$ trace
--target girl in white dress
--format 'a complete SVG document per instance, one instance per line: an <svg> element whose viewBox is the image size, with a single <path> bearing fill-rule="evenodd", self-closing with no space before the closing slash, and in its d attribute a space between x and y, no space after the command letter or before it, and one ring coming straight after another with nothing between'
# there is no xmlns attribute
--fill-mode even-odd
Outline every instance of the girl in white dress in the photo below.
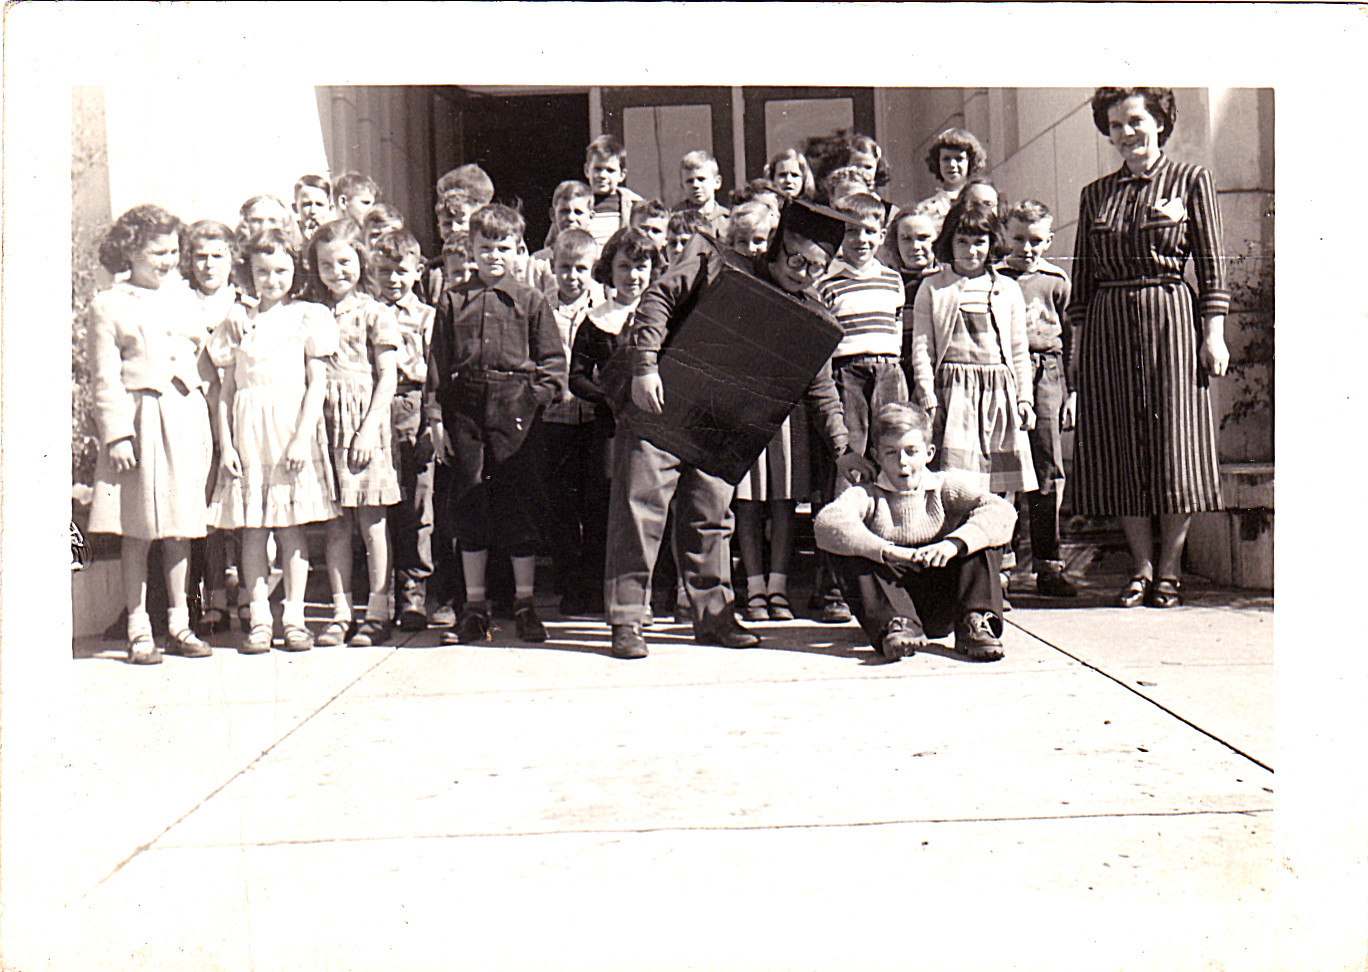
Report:
<svg viewBox="0 0 1368 972"><path fill-rule="evenodd" d="M331 313L320 305L294 299L298 271L297 252L284 231L273 227L258 232L244 244L241 280L244 296L210 340L209 352L214 364L225 370L219 408L220 476L210 508L210 521L221 529L243 529L243 578L249 590L250 631L240 650L248 655L268 652L272 644L272 621L268 597L267 533L274 530L284 567L284 650L305 651L314 643L304 619L304 594L309 568L304 524L337 517L336 489L327 460L322 417L328 358L337 352L337 328Z"/></svg>

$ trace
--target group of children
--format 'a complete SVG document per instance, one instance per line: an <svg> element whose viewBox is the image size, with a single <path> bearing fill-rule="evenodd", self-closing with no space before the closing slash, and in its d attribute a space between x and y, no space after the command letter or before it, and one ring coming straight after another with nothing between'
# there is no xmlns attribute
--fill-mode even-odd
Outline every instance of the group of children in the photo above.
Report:
<svg viewBox="0 0 1368 972"><path fill-rule="evenodd" d="M877 194L888 177L880 146L866 136L845 135L781 152L723 208L719 166L705 150L680 160L681 203L673 209L628 190L626 149L609 134L589 143L583 177L555 187L545 245L530 251L519 210L494 201L494 184L478 165L461 165L437 181L435 207L443 251L430 261L373 180L358 174L300 177L291 207L270 194L249 198L235 230L209 219L187 225L153 204L125 212L108 232L99 259L117 281L90 304L96 411L102 445L89 529L121 534L130 662L160 662L147 611L147 548L162 540L169 604L167 653L203 658L230 621L226 576L239 551L247 653L266 653L276 642L269 597L276 575L285 588L279 648L387 644L394 631L445 625L444 644L490 639L490 591L507 556L516 636L529 643L547 639L533 599L537 552L550 553L563 615L603 612L612 415L609 362L626 338L640 296L699 232L751 259L772 251L782 209L795 198L831 205L848 224L837 260L818 268L796 254L843 335L830 363L851 447L877 476L849 490L830 456L808 469L797 446L807 423L789 420L736 491L736 534L748 581L737 607L747 620L792 619L787 593L795 503L815 496L817 538L824 551L821 620L850 620L850 607L884 655L901 658L952 614L971 656L999 658L1003 588L998 574L1017 519L1011 497L1024 492L1040 592L1075 594L1059 559L1060 429L1070 422L1068 277L1045 259L1052 217L1042 203L1020 202L1001 219L995 192L977 180L984 152L971 134L953 128L937 138L929 160L941 190L904 212ZM331 611L317 633L305 624L304 597L309 568L307 524L323 523ZM353 534L364 544L368 595L359 619L352 590ZM189 590L203 584L206 608L192 628ZM452 608L457 584L465 587L459 617ZM927 582L953 562L955 578Z"/></svg>

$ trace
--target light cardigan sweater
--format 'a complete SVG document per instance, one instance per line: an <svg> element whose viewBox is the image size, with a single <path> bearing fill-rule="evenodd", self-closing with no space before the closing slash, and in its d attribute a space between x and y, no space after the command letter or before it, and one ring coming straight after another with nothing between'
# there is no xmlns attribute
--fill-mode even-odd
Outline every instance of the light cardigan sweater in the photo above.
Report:
<svg viewBox="0 0 1368 972"><path fill-rule="evenodd" d="M873 483L854 485L820 510L813 524L818 548L843 556L857 556L881 562L884 550L891 546L918 547L950 538L963 542L966 556L988 547L1001 546L1011 541L1016 521L1015 507L1004 499L978 490L970 478L955 471L923 472L918 488L903 493L891 489L882 475Z"/></svg>
<svg viewBox="0 0 1368 972"><path fill-rule="evenodd" d="M945 267L923 280L914 302L911 358L913 391L918 404L928 409L939 405L935 391L935 375L943 361L951 340L952 329L960 313L960 299L966 279L949 267ZM1014 280L990 267L992 283L989 299L990 316L1013 381L1013 394L1017 402L1033 402L1034 396L1024 300L1021 289Z"/></svg>

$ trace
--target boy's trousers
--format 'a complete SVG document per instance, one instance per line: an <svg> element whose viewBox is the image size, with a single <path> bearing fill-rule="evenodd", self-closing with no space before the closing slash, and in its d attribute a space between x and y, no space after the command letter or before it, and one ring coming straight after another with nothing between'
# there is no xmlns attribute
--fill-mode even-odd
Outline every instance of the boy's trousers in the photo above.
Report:
<svg viewBox="0 0 1368 972"><path fill-rule="evenodd" d="M584 423L564 423L544 420L542 424L542 476L548 499L545 509L548 518L543 531L549 543L559 594L598 601L603 587L609 493L607 473L608 422L595 419Z"/></svg>
<svg viewBox="0 0 1368 972"><path fill-rule="evenodd" d="M389 509L388 516L395 576L395 613L399 614L409 610L426 613L427 582L433 573L434 484L435 462L431 448L426 448L425 458L419 451L418 436L422 413L422 387L401 384L394 395L392 407L393 440L403 500Z"/></svg>
<svg viewBox="0 0 1368 972"><path fill-rule="evenodd" d="M1002 618L1001 557L1000 548L986 548L968 556L953 558L945 567L896 572L890 566L861 557L829 555L850 608L871 643L878 649L884 631L890 620L899 616L919 622L927 637L940 638L953 633L957 622L968 612L984 612Z"/></svg>
<svg viewBox="0 0 1368 972"><path fill-rule="evenodd" d="M1062 352L1031 352L1036 426L1027 433L1040 490L1026 493L1032 558L1037 570L1044 563L1061 569L1058 505L1064 485L1064 477L1061 428L1061 414L1067 395ZM1022 531L1019 524L1015 546L1019 547Z"/></svg>
<svg viewBox="0 0 1368 972"><path fill-rule="evenodd" d="M638 436L624 423L619 423L612 447L612 473L605 586L606 613L609 624L640 624L649 619L652 572L658 556L672 496L674 498L680 563L696 623L713 624L732 609L730 538L735 524L730 504L736 487L721 478L708 474Z"/></svg>

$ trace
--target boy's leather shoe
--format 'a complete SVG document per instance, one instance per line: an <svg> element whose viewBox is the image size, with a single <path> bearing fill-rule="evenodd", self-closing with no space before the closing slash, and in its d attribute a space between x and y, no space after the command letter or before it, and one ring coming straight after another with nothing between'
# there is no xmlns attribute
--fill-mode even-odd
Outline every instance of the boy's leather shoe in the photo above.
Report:
<svg viewBox="0 0 1368 972"><path fill-rule="evenodd" d="M1000 637L1002 630L1002 620L989 613L970 611L962 618L956 629L955 638L956 649L964 653L971 659L981 661L993 661L1003 657L1002 643Z"/></svg>
<svg viewBox="0 0 1368 972"><path fill-rule="evenodd" d="M531 643L541 643L547 641L547 633L543 624L537 615L534 603L529 600L516 603L514 611L515 632L519 640Z"/></svg>
<svg viewBox="0 0 1368 972"><path fill-rule="evenodd" d="M903 617L893 617L886 626L880 642L880 651L886 659L893 660L914 655L917 649L926 646L926 639L919 625L913 620Z"/></svg>
<svg viewBox="0 0 1368 972"><path fill-rule="evenodd" d="M610 649L612 657L623 659L635 659L647 657L648 651L639 626L632 624L613 624L612 629L612 639Z"/></svg>
<svg viewBox="0 0 1368 972"><path fill-rule="evenodd" d="M490 617L487 610L467 607L463 612L459 622L456 627L445 632L442 637L442 644L446 645L480 643L490 642Z"/></svg>
<svg viewBox="0 0 1368 972"><path fill-rule="evenodd" d="M694 636L696 643L737 649L754 647L760 643L759 637L746 629L737 621L730 609L719 615L696 622L694 626Z"/></svg>

